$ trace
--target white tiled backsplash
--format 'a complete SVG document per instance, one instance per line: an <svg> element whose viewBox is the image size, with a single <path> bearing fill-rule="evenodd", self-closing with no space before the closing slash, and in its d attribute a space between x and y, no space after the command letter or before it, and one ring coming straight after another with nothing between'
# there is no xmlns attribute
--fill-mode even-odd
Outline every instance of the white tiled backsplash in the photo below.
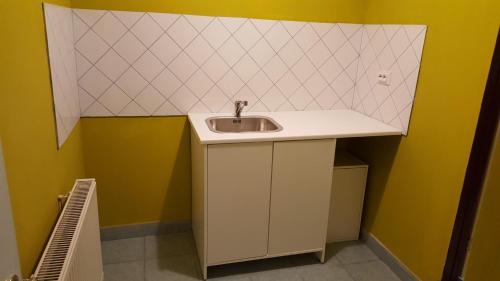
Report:
<svg viewBox="0 0 500 281"><path fill-rule="evenodd" d="M80 118L80 110L78 100L78 91L75 61L75 55L73 43L72 12L70 9L52 5L46 5L45 12L47 31L47 36L49 55L51 68L52 88L55 111L55 116L57 131L57 137L58 147L61 147Z"/></svg>
<svg viewBox="0 0 500 281"><path fill-rule="evenodd" d="M76 52L78 60L79 83L83 116L164 115L176 115L191 112L232 112L234 100L249 100L249 111L341 109L351 108L362 33L361 24L334 24L299 22L149 13L85 10L74 10Z"/></svg>
<svg viewBox="0 0 500 281"><path fill-rule="evenodd" d="M357 111L397 128L401 128L406 135L407 132L420 68L420 64L426 31L426 27L419 25L364 25L362 29L361 52L358 62L358 68L356 78L356 83L352 108ZM378 74L382 69L390 72L390 85L388 86L377 83Z"/></svg>
<svg viewBox="0 0 500 281"><path fill-rule="evenodd" d="M234 100L249 100L248 111L274 111L352 109L402 129L406 132L416 86L426 27L413 25L372 25L324 23L200 16L176 14L91 10L73 9L73 28L79 98L81 116L148 116L179 115L191 112L232 112ZM377 84L377 76L381 70L390 71L391 86Z"/></svg>

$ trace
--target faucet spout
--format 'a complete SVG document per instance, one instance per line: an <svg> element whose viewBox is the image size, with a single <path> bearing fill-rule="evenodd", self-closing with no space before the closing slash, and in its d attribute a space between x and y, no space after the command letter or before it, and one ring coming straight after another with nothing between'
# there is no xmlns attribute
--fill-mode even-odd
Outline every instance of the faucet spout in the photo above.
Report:
<svg viewBox="0 0 500 281"><path fill-rule="evenodd" d="M241 113L244 107L247 106L248 106L248 101L241 101L237 100L239 101L235 101L235 116L236 118L240 118L241 117Z"/></svg>

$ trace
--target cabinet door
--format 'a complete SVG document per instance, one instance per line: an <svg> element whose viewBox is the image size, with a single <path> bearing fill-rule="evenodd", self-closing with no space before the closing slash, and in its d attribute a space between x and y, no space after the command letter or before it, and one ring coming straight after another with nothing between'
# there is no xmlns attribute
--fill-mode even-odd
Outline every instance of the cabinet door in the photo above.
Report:
<svg viewBox="0 0 500 281"><path fill-rule="evenodd" d="M325 246L328 220L332 173L335 147L335 140L318 140L275 142L274 147L271 199L269 246L269 255L275 255L320 250Z"/></svg>
<svg viewBox="0 0 500 281"><path fill-rule="evenodd" d="M272 143L266 142L264 143L220 144L208 146L208 185L207 194L208 198L207 205L208 214L207 225L208 247L207 252L209 265L267 255L270 192L272 160Z"/></svg>

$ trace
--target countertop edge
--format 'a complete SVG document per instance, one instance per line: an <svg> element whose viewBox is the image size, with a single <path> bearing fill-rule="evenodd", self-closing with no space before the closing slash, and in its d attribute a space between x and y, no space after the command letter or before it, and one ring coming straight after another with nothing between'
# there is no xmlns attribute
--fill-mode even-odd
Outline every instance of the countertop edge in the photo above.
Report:
<svg viewBox="0 0 500 281"><path fill-rule="evenodd" d="M377 131L377 130L354 132L350 130L345 130L350 132L343 133L339 132L328 134L330 133L307 133L301 134L293 133L289 136L283 135L272 136L268 135L274 133L261 133L266 135L261 137L254 135L259 133L249 133L253 134L247 138L243 138L245 133L241 133L238 137L230 136L225 133L214 133L206 128L201 129L201 134L198 126L206 126L205 122L200 123L199 118L200 114L196 113L197 116L189 114L188 119L191 125L191 129L196 135L200 143L204 145L217 144L242 143L259 142L284 141L304 140L323 139L357 138L364 137L400 136L403 135L403 131L394 127L390 126L370 117L362 115L363 117L384 125L385 126L384 130ZM206 118L210 117L222 114L206 114ZM214 134L212 137L208 136L201 137L205 133ZM350 111L353 113L361 115L360 113L349 110L342 110L345 111ZM269 113L269 117L273 118L274 113ZM258 112L257 114L266 116L266 114Z"/></svg>

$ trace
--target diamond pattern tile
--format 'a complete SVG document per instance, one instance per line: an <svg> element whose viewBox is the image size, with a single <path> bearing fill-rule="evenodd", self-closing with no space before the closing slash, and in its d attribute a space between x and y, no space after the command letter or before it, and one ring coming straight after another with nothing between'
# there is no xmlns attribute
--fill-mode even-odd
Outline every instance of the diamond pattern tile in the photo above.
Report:
<svg viewBox="0 0 500 281"><path fill-rule="evenodd" d="M199 32L201 32L213 19L213 17L206 16L190 15L185 15L185 17L192 26Z"/></svg>
<svg viewBox="0 0 500 281"><path fill-rule="evenodd" d="M235 95L244 85L244 83L233 70L229 70L223 78L217 82L218 87L228 96L231 97Z"/></svg>
<svg viewBox="0 0 500 281"><path fill-rule="evenodd" d="M296 110L304 110L306 107L313 99L306 89L302 87L296 91L289 99L290 102Z"/></svg>
<svg viewBox="0 0 500 281"><path fill-rule="evenodd" d="M294 39L302 49L306 53L313 45L317 43L320 38L319 37L310 24L306 24L294 37Z"/></svg>
<svg viewBox="0 0 500 281"><path fill-rule="evenodd" d="M119 87L131 98L133 98L139 94L148 84L148 83L134 68L130 68L114 83Z"/></svg>
<svg viewBox="0 0 500 281"><path fill-rule="evenodd" d="M220 112L221 108L230 100L224 94L218 87L212 87L208 92L201 100L210 110L212 112Z"/></svg>
<svg viewBox="0 0 500 281"><path fill-rule="evenodd" d="M201 66L214 52L214 50L206 41L201 35L198 35L185 49L185 51L195 63L199 66ZM159 52L164 53L169 53L164 51L166 50L164 49L160 50L159 51Z"/></svg>
<svg viewBox="0 0 500 281"><path fill-rule="evenodd" d="M158 89L163 96L167 98L171 96L176 90L182 86L182 82L177 78L175 76L170 70L166 69L164 69L155 79L151 84L157 89Z"/></svg>
<svg viewBox="0 0 500 281"><path fill-rule="evenodd" d="M178 20L173 23L167 31L167 34L182 48L184 48L195 38L198 33L194 27L181 15Z"/></svg>
<svg viewBox="0 0 500 281"><path fill-rule="evenodd" d="M127 62L123 59L112 49L111 49L96 63L96 67L107 77L113 81L119 78L129 66Z"/></svg>
<svg viewBox="0 0 500 281"><path fill-rule="evenodd" d="M115 115L118 115L120 112L131 100L126 94L117 87L113 85L98 99L99 104L100 103Z"/></svg>
<svg viewBox="0 0 500 281"><path fill-rule="evenodd" d="M175 57L177 57L182 50L167 34L162 34L157 40L150 48L150 50L164 65L168 65Z"/></svg>
<svg viewBox="0 0 500 281"><path fill-rule="evenodd" d="M244 81L246 82L250 80L259 70L258 66L252 58L248 55L244 55L233 67L233 69L238 76Z"/></svg>
<svg viewBox="0 0 500 281"><path fill-rule="evenodd" d="M295 41L296 40L290 40L278 53L280 57L285 63L288 67L292 67L298 60L304 56L304 52L302 50Z"/></svg>
<svg viewBox="0 0 500 281"><path fill-rule="evenodd" d="M78 16L74 16L73 21L73 26L74 40L75 42L79 40L88 30L89 29L88 25L81 20Z"/></svg>
<svg viewBox="0 0 500 281"><path fill-rule="evenodd" d="M275 51L274 51L266 40L262 38L261 40L260 40L250 49L249 54L256 62L258 65L262 67L267 64L272 57L276 55Z"/></svg>
<svg viewBox="0 0 500 281"><path fill-rule="evenodd" d="M219 21L226 27L229 32L233 34L234 33L243 25L243 23L247 21L247 19L243 18L239 18L223 17L219 17Z"/></svg>
<svg viewBox="0 0 500 281"><path fill-rule="evenodd" d="M327 60L331 57L331 54L328 49L322 41L318 41L314 46L310 48L307 54L312 63L318 68L322 66L325 62Z"/></svg>
<svg viewBox="0 0 500 281"><path fill-rule="evenodd" d="M106 11L99 10L79 9L73 9L74 14L89 26L91 26L95 24L106 12Z"/></svg>
<svg viewBox="0 0 500 281"><path fill-rule="evenodd" d="M282 24L288 32L292 37L296 35L295 34L303 28L306 23L305 22L295 21L282 21Z"/></svg>
<svg viewBox="0 0 500 281"><path fill-rule="evenodd" d="M75 51L76 67L76 73L78 78L81 78L92 66L92 64L84 57L77 51Z"/></svg>
<svg viewBox="0 0 500 281"><path fill-rule="evenodd" d="M259 71L258 73L249 80L247 84L249 88L253 91L256 96L260 97L264 95L273 85L272 81L271 81L263 71Z"/></svg>
<svg viewBox="0 0 500 281"><path fill-rule="evenodd" d="M352 108L359 112L401 129L407 133L417 81L426 30L426 26L388 25L365 25L361 27L362 37L360 56L358 63L358 72L356 80ZM377 84L377 76L379 71L389 71L391 76L391 84L388 86Z"/></svg>
<svg viewBox="0 0 500 281"><path fill-rule="evenodd" d="M158 38L163 32L161 28L153 19L150 15L144 14L132 28L130 29L133 34L147 47L151 46Z"/></svg>
<svg viewBox="0 0 500 281"><path fill-rule="evenodd" d="M280 22L277 22L264 36L272 48L277 52L292 38Z"/></svg>
<svg viewBox="0 0 500 281"><path fill-rule="evenodd" d="M227 72L229 68L222 58L216 53L210 57L204 64L202 68L209 77L215 82L222 78L225 73Z"/></svg>
<svg viewBox="0 0 500 281"><path fill-rule="evenodd" d="M115 17L113 13L108 12L103 16L98 21L92 28L103 40L110 45L113 45L128 29Z"/></svg>
<svg viewBox="0 0 500 281"><path fill-rule="evenodd" d="M231 67L237 62L238 62L245 53L245 51L237 41L232 37L231 36L218 50L219 55L224 59L227 64Z"/></svg>
<svg viewBox="0 0 500 281"><path fill-rule="evenodd" d="M206 74L200 69L195 73L191 76L191 77L186 83L187 87L199 98L203 97L205 94L214 84Z"/></svg>
<svg viewBox="0 0 500 281"><path fill-rule="evenodd" d="M75 56L82 115L157 115L172 115L185 114L190 110L198 112L231 112L234 99L247 99L251 105L245 110L291 110L352 109L407 131L427 27L418 25L363 25L270 20L116 11L81 10L75 9L73 13L73 31ZM391 86L379 85L377 75L382 70L391 72ZM118 106L109 105L116 100ZM123 106L126 99L132 100ZM105 101L106 105L96 105Z"/></svg>
<svg viewBox="0 0 500 281"><path fill-rule="evenodd" d="M118 18L118 20L128 28L131 28L144 14L145 13L139 12L132 12L116 11L112 11L112 14Z"/></svg>
<svg viewBox="0 0 500 281"><path fill-rule="evenodd" d="M186 87L182 86L176 93L169 98L169 100L175 107L179 109L179 111L183 113L187 112L198 102L198 98Z"/></svg>
<svg viewBox="0 0 500 281"><path fill-rule="evenodd" d="M104 92L112 83L104 74L97 69L98 68L92 67L79 81L79 85L86 91L96 99L100 97Z"/></svg>
<svg viewBox="0 0 500 281"><path fill-rule="evenodd" d="M292 70L299 80L303 83L316 71L313 64L310 61L306 56L303 56L292 68Z"/></svg>
<svg viewBox="0 0 500 281"><path fill-rule="evenodd" d="M76 42L75 47L84 57L92 63L94 63L106 52L109 47L94 31L90 30L84 35Z"/></svg>
<svg viewBox="0 0 500 281"><path fill-rule="evenodd" d="M166 101L155 111L154 115L157 116L180 115L181 113L173 104L168 101Z"/></svg>
<svg viewBox="0 0 500 281"><path fill-rule="evenodd" d="M226 27L217 19L214 19L203 31L201 34L213 48L217 49L229 38L230 34Z"/></svg>
<svg viewBox="0 0 500 281"><path fill-rule="evenodd" d="M180 15L176 14L158 13L149 13L150 16L154 19L156 23L158 23L163 30L168 30L171 26L173 24L180 18Z"/></svg>
<svg viewBox="0 0 500 281"><path fill-rule="evenodd" d="M255 45L262 36L261 35L256 28L251 22L250 20L247 20L234 34L235 39L238 41L245 50L248 50Z"/></svg>
<svg viewBox="0 0 500 281"><path fill-rule="evenodd" d="M168 66L168 67L171 72L179 79L184 82L188 80L189 78L198 68L194 62L190 59L188 55L183 52Z"/></svg>
<svg viewBox="0 0 500 281"><path fill-rule="evenodd" d="M277 88L286 96L292 95L301 85L301 84L295 76L291 71L288 71L276 84Z"/></svg>
<svg viewBox="0 0 500 281"><path fill-rule="evenodd" d="M150 82L153 81L156 76L165 68L163 64L149 51L147 51L134 63L132 67L145 79Z"/></svg>
<svg viewBox="0 0 500 281"><path fill-rule="evenodd" d="M279 90L275 87L272 87L261 99L261 100L271 111L275 111L278 107L286 101L286 99Z"/></svg>
<svg viewBox="0 0 500 281"><path fill-rule="evenodd" d="M134 100L134 101L151 115L155 112L155 111L165 100L165 99L155 88L150 85L148 85Z"/></svg>
<svg viewBox="0 0 500 281"><path fill-rule="evenodd" d="M131 32L127 32L112 48L129 63L131 64L139 58L147 49ZM81 51L85 56L85 51Z"/></svg>
<svg viewBox="0 0 500 281"><path fill-rule="evenodd" d="M262 35L266 34L270 29L273 25L274 26L277 21L273 20L257 19L250 19L250 20L252 23Z"/></svg>
<svg viewBox="0 0 500 281"><path fill-rule="evenodd" d="M140 106L134 101L132 101L120 112L119 116L148 116L149 114Z"/></svg>

